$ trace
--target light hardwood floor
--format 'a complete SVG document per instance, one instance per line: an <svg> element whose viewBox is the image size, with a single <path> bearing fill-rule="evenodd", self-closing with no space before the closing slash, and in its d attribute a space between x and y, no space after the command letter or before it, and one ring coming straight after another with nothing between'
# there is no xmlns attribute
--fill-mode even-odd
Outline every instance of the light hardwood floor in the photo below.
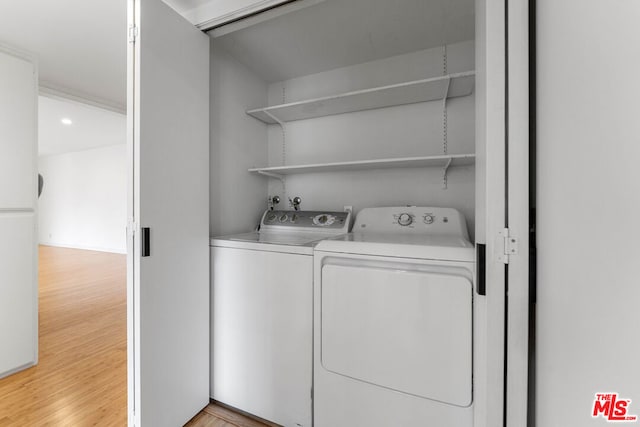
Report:
<svg viewBox="0 0 640 427"><path fill-rule="evenodd" d="M41 246L40 250L39 315L39 365L0 380L0 427L65 426L79 427L90 426L127 426L126 333L126 260L125 255ZM265 425L211 404L189 423L190 427L262 427Z"/></svg>
<svg viewBox="0 0 640 427"><path fill-rule="evenodd" d="M244 416L227 408L214 404L210 404L187 424L185 427L278 427L278 425L268 422L264 423Z"/></svg>
<svg viewBox="0 0 640 427"><path fill-rule="evenodd" d="M117 426L126 425L127 416L126 373L126 260L124 255L42 246L39 252L39 365L0 380L0 426L90 426L94 425Z"/></svg>

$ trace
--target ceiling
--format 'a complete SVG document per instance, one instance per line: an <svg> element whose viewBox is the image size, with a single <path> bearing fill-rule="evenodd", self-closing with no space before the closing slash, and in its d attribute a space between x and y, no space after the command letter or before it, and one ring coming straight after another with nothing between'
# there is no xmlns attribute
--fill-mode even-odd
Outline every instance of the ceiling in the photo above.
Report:
<svg viewBox="0 0 640 427"><path fill-rule="evenodd" d="M469 39L474 37L474 0L326 0L307 8L292 12L216 39L239 60L260 73L268 82L284 80L295 77ZM23 0L0 4L0 42L35 53L39 59L39 73L42 86L119 110L124 112L126 103L127 0ZM266 3L264 0L164 0L185 15L196 9L206 7L213 14L235 7Z"/></svg>
<svg viewBox="0 0 640 427"><path fill-rule="evenodd" d="M127 38L126 8L127 0L21 0L10 2L4 1L0 6L0 43L10 45L36 54L39 59L39 73L41 84L66 93L88 99L124 111L126 103L126 60Z"/></svg>
<svg viewBox="0 0 640 427"><path fill-rule="evenodd" d="M470 0L327 0L315 5L215 38L215 42L221 45L241 62L258 73L268 82L279 81L420 50L473 39L475 35L475 1Z"/></svg>
<svg viewBox="0 0 640 427"><path fill-rule="evenodd" d="M39 100L38 134L39 156L47 156L126 143L126 116L121 114L94 107L81 103L41 96ZM65 125L61 121L65 117L72 121L72 125Z"/></svg>
<svg viewBox="0 0 640 427"><path fill-rule="evenodd" d="M277 17L215 39L242 62L260 73L267 82L280 81L300 76L474 38L474 0L326 0L312 6ZM0 44L7 44L36 54L39 59L39 74L41 86L120 111L125 111L126 101L127 0L21 0L0 5ZM40 97L40 139L42 156L106 145L124 143L124 116L76 103ZM165 0L183 13L205 5L222 9L235 5L256 3L256 0ZM64 128L59 118L67 114L75 123Z"/></svg>
<svg viewBox="0 0 640 427"><path fill-rule="evenodd" d="M0 43L33 53L39 58L39 74L41 86L53 90L48 92L65 94L124 112L126 107L127 0L21 0L12 2L6 1L0 3ZM202 6L209 6L209 13L221 13L257 0L165 0L168 4L181 13L186 14Z"/></svg>
<svg viewBox="0 0 640 427"><path fill-rule="evenodd" d="M229 1L227 0L163 0L168 4L177 11L182 14L207 4L210 3L224 3ZM239 0L232 0L237 1Z"/></svg>

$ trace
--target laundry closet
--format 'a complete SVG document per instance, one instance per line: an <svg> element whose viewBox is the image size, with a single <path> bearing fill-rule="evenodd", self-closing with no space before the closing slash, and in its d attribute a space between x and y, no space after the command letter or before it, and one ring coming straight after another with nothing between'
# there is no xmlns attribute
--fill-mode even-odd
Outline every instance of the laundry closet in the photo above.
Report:
<svg viewBox="0 0 640 427"><path fill-rule="evenodd" d="M231 234L252 229L257 224L270 196L280 196L279 209L291 209L288 199L301 196L303 210L340 210L351 205L355 212L364 207L406 205L455 207L463 213L473 237L475 193L474 1L399 1L329 0L249 26L232 24L210 31L211 47L211 235Z"/></svg>
<svg viewBox="0 0 640 427"><path fill-rule="evenodd" d="M275 224L290 225L295 198L300 198L300 217L309 212L337 212L347 209L359 215L363 208L390 206L449 207L462 212L471 231L475 220L475 42L473 2L329 0L250 25L233 23L208 32L211 40L211 199L212 237L254 230L270 200L280 219ZM270 252L272 245L237 246L243 235L213 240L211 267L211 398L283 426L328 426L337 423L374 425L372 420L345 413L328 419L330 413L338 413L338 402L324 404L330 408L324 417L317 403L325 393L309 369L321 356L312 357L312 315L316 309L312 296L314 267L300 268L311 259L295 254L278 256ZM398 425L429 420L444 425L470 426L472 417L471 303L461 296L446 303L466 308L458 317L467 321L449 331L460 336L460 351L468 355L450 367L441 360L455 358L426 351L423 363L441 364L436 370L457 373L428 391L421 385L402 392L420 394L425 403L417 408L403 402L394 407L388 398L379 397L395 409ZM438 375L419 365L405 375L436 383ZM434 345L449 347L454 338L408 337L416 343L431 339ZM384 369L400 370L409 360L388 358ZM396 331L415 329L427 335L429 326L401 323ZM472 284L460 277L460 292L471 294ZM418 343L397 351L418 352ZM373 404L355 399L347 407ZM425 291L430 285L436 278L421 279ZM388 380L396 386L407 381L406 377ZM453 383L461 384L450 392L441 391ZM375 304L361 295L362 304ZM439 399L447 400L445 404L431 403ZM384 338L377 346L389 345ZM384 411L372 418L388 416ZM369 357L359 356L361 364Z"/></svg>
<svg viewBox="0 0 640 427"><path fill-rule="evenodd" d="M210 341L209 270L209 238L255 231L266 209L317 211L352 211L355 216L364 208L392 206L424 206L454 208L464 216L471 243L477 243L478 279L473 278L473 406L465 402L475 426L492 426L503 417L505 349L505 257L505 178L506 26L504 5L464 0L321 0L295 1L200 31L166 6L149 0L130 0L129 121L132 171L129 216L129 391L130 423L152 425L177 424L206 405L216 379L208 376L215 338Z"/></svg>

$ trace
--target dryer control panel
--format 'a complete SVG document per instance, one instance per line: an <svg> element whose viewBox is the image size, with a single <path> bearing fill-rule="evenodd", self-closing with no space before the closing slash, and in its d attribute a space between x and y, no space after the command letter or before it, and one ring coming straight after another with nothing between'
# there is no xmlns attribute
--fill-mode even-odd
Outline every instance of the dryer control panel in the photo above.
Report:
<svg viewBox="0 0 640 427"><path fill-rule="evenodd" d="M294 211L266 210L262 217L261 224L261 230L281 230L286 229L289 231L320 231L324 230L329 231L333 234L345 233L350 230L351 212L321 211Z"/></svg>
<svg viewBox="0 0 640 427"><path fill-rule="evenodd" d="M468 240L468 234L464 216L458 210L450 208L405 206L403 207L391 207L369 208L362 209L357 215L353 229L354 232L363 233L397 233L420 235L437 235L458 236Z"/></svg>

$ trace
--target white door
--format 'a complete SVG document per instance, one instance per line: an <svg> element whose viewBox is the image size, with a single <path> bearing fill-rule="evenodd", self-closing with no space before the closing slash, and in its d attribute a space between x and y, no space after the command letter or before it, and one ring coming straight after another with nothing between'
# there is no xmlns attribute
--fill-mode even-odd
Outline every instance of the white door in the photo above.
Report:
<svg viewBox="0 0 640 427"><path fill-rule="evenodd" d="M38 350L37 343L38 334L37 323L37 235L36 231L37 164L37 69L34 61L28 56L0 45L0 350L0 378L37 363Z"/></svg>
<svg viewBox="0 0 640 427"><path fill-rule="evenodd" d="M505 172L506 168L505 105L506 82L505 67L506 54L505 49L505 2L495 2L487 0L477 0L476 5L476 194L476 238L478 258L476 288L474 309L474 427L504 426L504 375L505 361L504 354L505 336L504 332L505 304L505 267L498 257L500 250L498 233L506 226L505 209Z"/></svg>
<svg viewBox="0 0 640 427"><path fill-rule="evenodd" d="M181 426L208 404L209 380L209 50L209 39L160 0L129 0L128 103L128 139L130 158L128 265L128 327L129 425L140 427Z"/></svg>
<svg viewBox="0 0 640 427"><path fill-rule="evenodd" d="M476 196L476 240L479 254L477 294L475 301L474 372L475 426L526 426L528 381L529 257L528 244L529 222L529 157L528 2L524 0L511 0L507 3L477 0L476 33L477 102L476 131L476 175L478 184Z"/></svg>

